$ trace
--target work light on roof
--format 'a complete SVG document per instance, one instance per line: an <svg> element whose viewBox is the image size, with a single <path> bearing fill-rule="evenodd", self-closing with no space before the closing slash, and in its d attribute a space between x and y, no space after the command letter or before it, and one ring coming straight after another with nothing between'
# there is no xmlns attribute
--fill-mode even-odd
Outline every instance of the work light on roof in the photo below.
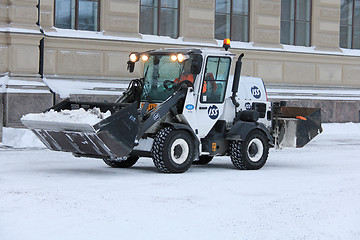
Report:
<svg viewBox="0 0 360 240"><path fill-rule="evenodd" d="M143 54L141 57L141 58L144 62L148 60L149 58L150 57L146 54Z"/></svg>
<svg viewBox="0 0 360 240"><path fill-rule="evenodd" d="M188 59L189 57L189 55L185 55L180 53L177 55L177 58L180 63Z"/></svg>
<svg viewBox="0 0 360 240"><path fill-rule="evenodd" d="M224 49L227 51L230 47L230 40L231 39L228 38L224 39L223 44Z"/></svg>
<svg viewBox="0 0 360 240"><path fill-rule="evenodd" d="M129 57L130 61L132 62L136 62L140 59L138 59L138 55L135 53L131 53Z"/></svg>
<svg viewBox="0 0 360 240"><path fill-rule="evenodd" d="M170 59L172 60L170 61L176 61L177 60L177 56L175 55L171 55Z"/></svg>

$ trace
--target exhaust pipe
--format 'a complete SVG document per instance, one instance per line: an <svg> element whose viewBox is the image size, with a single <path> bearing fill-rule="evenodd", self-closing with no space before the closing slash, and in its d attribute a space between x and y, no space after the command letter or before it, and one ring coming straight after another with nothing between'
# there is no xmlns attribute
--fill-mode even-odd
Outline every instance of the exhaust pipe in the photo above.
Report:
<svg viewBox="0 0 360 240"><path fill-rule="evenodd" d="M242 58L244 57L244 53L242 53L238 58L235 69L234 78L232 89L232 94L231 98L232 102L235 106L237 108L240 104L236 101L236 95L238 91L239 83L240 79L240 75L242 66ZM236 111L236 109L235 108L235 113Z"/></svg>

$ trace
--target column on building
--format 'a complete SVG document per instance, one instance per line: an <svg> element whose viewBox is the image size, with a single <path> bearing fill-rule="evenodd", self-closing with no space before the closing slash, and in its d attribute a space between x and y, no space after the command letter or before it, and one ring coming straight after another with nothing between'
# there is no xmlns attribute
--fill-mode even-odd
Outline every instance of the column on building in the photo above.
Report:
<svg viewBox="0 0 360 240"><path fill-rule="evenodd" d="M184 0L180 1L180 11L180 36L182 36L184 41L196 42L207 43L216 43L214 36L215 14L215 0Z"/></svg>
<svg viewBox="0 0 360 240"><path fill-rule="evenodd" d="M4 91L2 87L4 80L4 74L8 72L8 47L7 34L4 32L0 32L0 143L2 140L2 134L3 122L4 112L3 97ZM9 23L8 16L8 0L0 0L0 28L1 28L7 27L8 21Z"/></svg>
<svg viewBox="0 0 360 240"><path fill-rule="evenodd" d="M44 30L49 31L54 31L54 29L52 28L54 25L54 0L41 0L40 3L40 23L39 23Z"/></svg>
<svg viewBox="0 0 360 240"><path fill-rule="evenodd" d="M245 51L246 56L244 59L244 64L242 74L259 77L263 78L266 84L277 83L283 83L283 70L284 72L282 57L280 56L276 56L274 50L282 50L282 45L280 44L281 8L281 0L259 0L257 1L250 1L250 42L253 42L253 47L264 48L268 48L268 51Z"/></svg>
<svg viewBox="0 0 360 240"><path fill-rule="evenodd" d="M102 29L106 35L112 35L126 37L131 37L140 38L139 29L139 14L140 0L120 0L110 0L108 1L101 1L104 3L100 6L103 7L102 13L101 15Z"/></svg>
<svg viewBox="0 0 360 240"><path fill-rule="evenodd" d="M339 47L340 25L340 0L319 0L317 1L313 1L312 11L313 17L312 32L312 45L316 47L317 50L324 51L341 51Z"/></svg>
<svg viewBox="0 0 360 240"><path fill-rule="evenodd" d="M20 120L21 116L29 112L39 112L52 105L51 95L48 89L41 79L39 73L39 44L42 37L37 24L38 18L37 0L28 0L24 1L16 0L6 1L0 0L0 59L1 95L2 112L0 117L3 121L2 126L9 127L22 127Z"/></svg>
<svg viewBox="0 0 360 240"><path fill-rule="evenodd" d="M281 0L258 0L256 1L251 1L250 10L251 14L250 29L250 41L254 42L254 46L259 47L268 47L281 48L280 41L280 28L281 4Z"/></svg>

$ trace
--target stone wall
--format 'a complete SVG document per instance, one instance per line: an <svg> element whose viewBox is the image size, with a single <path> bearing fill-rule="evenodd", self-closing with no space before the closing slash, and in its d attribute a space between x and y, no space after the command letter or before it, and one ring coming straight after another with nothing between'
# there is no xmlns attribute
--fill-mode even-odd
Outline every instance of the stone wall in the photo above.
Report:
<svg viewBox="0 0 360 240"><path fill-rule="evenodd" d="M3 97L3 93L0 93L0 142L2 142L2 138L3 124L3 116L4 112Z"/></svg>
<svg viewBox="0 0 360 240"><path fill-rule="evenodd" d="M318 86L346 86L360 88L360 57L356 56L347 56L335 54L323 54L288 52L282 51L256 50L235 48L231 48L230 51L236 54L245 53L242 75L254 76L263 78L266 84L303 85L314 85L314 89ZM184 45L178 44L164 44L160 45L155 43L110 41L78 38L74 39L68 39L53 37L45 37L45 74L51 78L52 76L79 79L86 78L103 78L124 80L139 77L142 71L141 63L136 64L135 72L131 74L126 70L126 64L129 54L133 51L145 51L151 49L184 47ZM192 47L202 47L196 45Z"/></svg>
<svg viewBox="0 0 360 240"><path fill-rule="evenodd" d="M360 121L359 117L360 113L360 101L354 101L332 100L287 100L287 106L302 107L321 108L321 115L323 123L338 122L342 123L347 122L352 122L359 123Z"/></svg>
<svg viewBox="0 0 360 240"><path fill-rule="evenodd" d="M111 95L113 96L107 95L75 95L71 94L69 97L71 101L91 102L106 102L113 103L117 100L119 96ZM58 99L60 101L64 99Z"/></svg>
<svg viewBox="0 0 360 240"><path fill-rule="evenodd" d="M47 94L35 93L6 93L4 99L4 123L3 123L5 127L17 127L22 126L20 119L23 115L30 113L39 113L53 106L53 100L51 92Z"/></svg>

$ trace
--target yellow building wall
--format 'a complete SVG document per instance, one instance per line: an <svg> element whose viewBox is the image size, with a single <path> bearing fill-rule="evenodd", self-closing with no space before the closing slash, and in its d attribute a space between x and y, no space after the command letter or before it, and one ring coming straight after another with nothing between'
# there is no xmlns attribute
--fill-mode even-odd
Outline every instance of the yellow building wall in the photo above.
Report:
<svg viewBox="0 0 360 240"><path fill-rule="evenodd" d="M142 68L138 65L133 74L127 73L126 64L130 52L135 51L141 52L152 49L184 47L221 48L222 43L214 39L215 0L180 0L179 39L171 39L167 37L145 36L139 33L140 0L114 0L100 1L100 32L83 32L54 28L54 0L41 0L40 9L40 19L38 15L37 0L0 0L0 76L7 75L13 79L43 83L39 73L39 44L43 37L45 42L44 57L44 75L50 79L64 79L121 82L141 76ZM263 78L267 86L306 88L316 89L329 88L360 89L360 50L339 49L340 12L340 0L312 0L311 47L285 46L280 43L280 30L281 0L250 0L250 43L233 42L230 50L236 54L245 53L242 75L249 75ZM351 117L355 122L357 117ZM40 27L36 24L40 21Z"/></svg>

